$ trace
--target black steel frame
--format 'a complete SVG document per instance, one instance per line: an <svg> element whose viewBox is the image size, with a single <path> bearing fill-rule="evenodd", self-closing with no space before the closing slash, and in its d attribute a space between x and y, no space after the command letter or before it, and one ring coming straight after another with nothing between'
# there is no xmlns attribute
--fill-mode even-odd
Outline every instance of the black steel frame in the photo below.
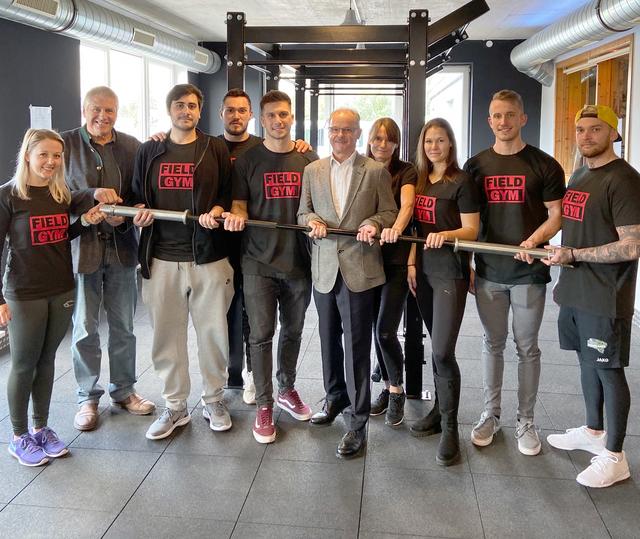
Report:
<svg viewBox="0 0 640 539"><path fill-rule="evenodd" d="M395 84L379 93L399 93L404 96L402 152L405 159L410 159L417 144L425 113L426 77L442 69L452 47L468 38L465 29L468 23L490 10L485 0L473 0L430 25L428 9L410 10L407 25L369 26L304 26L270 27L247 26L245 13L239 12L227 12L227 88L244 88L244 71L247 66L265 73L266 90L277 89L281 66L288 65L295 68L295 82L296 138L304 138L305 94L309 91L310 109L311 144L317 147L318 95L338 92L320 88L320 84L342 84L349 83L370 85ZM410 296L407 302L404 319L406 390L408 396L418 397L422 390L422 366L424 362L423 325L415 300ZM229 365L229 387L242 387L241 365ZM356 43L373 44L371 48L336 48L336 44L343 45ZM262 59L247 59L246 47L259 52ZM293 49L281 46L285 44L294 44L301 47ZM301 46L323 44L327 48Z"/></svg>

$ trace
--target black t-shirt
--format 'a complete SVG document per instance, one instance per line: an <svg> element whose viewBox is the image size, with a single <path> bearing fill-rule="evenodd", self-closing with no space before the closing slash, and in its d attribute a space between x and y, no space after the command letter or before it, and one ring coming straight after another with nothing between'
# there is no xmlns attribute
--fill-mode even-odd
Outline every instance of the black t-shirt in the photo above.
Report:
<svg viewBox="0 0 640 539"><path fill-rule="evenodd" d="M392 175L392 185L394 197L397 207L401 208L401 190L404 185L416 185L417 177L417 172L415 168L411 163L400 161L397 165L397 169ZM407 242L399 242L395 243L387 243L382 246L382 252L384 264L386 266L406 265L411 247L411 244ZM410 235L411 223L403 230L403 235Z"/></svg>
<svg viewBox="0 0 640 539"><path fill-rule="evenodd" d="M478 187L481 205L479 241L514 245L518 245L529 237L549 216L544 203L562 199L565 191L564 173L559 163L540 149L527 145L515 155L502 155L489 148L468 160L464 168L472 177ZM494 282L506 284L543 284L550 281L549 268L538 260L531 265L508 256L475 253L475 266L477 274L481 277Z"/></svg>
<svg viewBox="0 0 640 539"><path fill-rule="evenodd" d="M476 186L469 175L461 171L453 180L441 180L433 184L428 181L426 186L425 193L417 194L414 208L414 223L418 236L427 238L428 233L459 229L462 225L460 213L477 213L479 209L479 198ZM426 274L456 279L469 278L469 252L454 252L450 246L444 246L439 249L423 249L418 243L417 267Z"/></svg>
<svg viewBox="0 0 640 539"><path fill-rule="evenodd" d="M48 187L29 187L29 200L20 199L11 192L15 182L11 181L0 187L0 256L6 236L8 236L8 255L4 280L4 296L10 299L26 301L55 296L74 289L75 285L74 281L70 246L69 215L69 205L57 203L52 197ZM0 304L4 303L3 295L0 289Z"/></svg>
<svg viewBox="0 0 640 539"><path fill-rule="evenodd" d="M193 212L193 178L196 147L196 141L188 144L176 144L167 139L166 144L167 151L162 157L154 160L151 173L152 202L153 208L178 211L188 210ZM153 223L155 239L152 256L159 259L170 261L193 261L192 241L194 230L192 221L185 225L179 222L158 220Z"/></svg>
<svg viewBox="0 0 640 539"><path fill-rule="evenodd" d="M225 138L224 139L224 135L219 135L220 139L224 140L225 144L226 144L229 151L232 163L241 155L250 149L258 145L262 144L263 140L262 138L253 135L249 135L249 138L243 141L238 142L234 141L230 141Z"/></svg>
<svg viewBox="0 0 640 539"><path fill-rule="evenodd" d="M262 144L249 150L239 157L234 164L233 177L233 200L247 200L249 219L272 221L289 224L297 224L296 216L299 204L303 171L306 165L319 158L314 152L310 151L303 154L295 150L285 153L276 153L269 150ZM254 227L247 227L244 234L242 248L242 273L283 278L289 277L296 278L307 276L310 272L310 256L308 239L305 233L282 230L270 230Z"/></svg>
<svg viewBox="0 0 640 539"><path fill-rule="evenodd" d="M576 248L588 248L607 244L620 240L615 227L640 224L640 174L622 159L617 159L603 166L593 169L582 167L572 175L562 205L562 244ZM610 318L632 318L634 311L635 287L637 268L637 260L625 262L608 264L579 262L575 264L575 268L561 268L560 277L554 289L554 299L560 304Z"/></svg>

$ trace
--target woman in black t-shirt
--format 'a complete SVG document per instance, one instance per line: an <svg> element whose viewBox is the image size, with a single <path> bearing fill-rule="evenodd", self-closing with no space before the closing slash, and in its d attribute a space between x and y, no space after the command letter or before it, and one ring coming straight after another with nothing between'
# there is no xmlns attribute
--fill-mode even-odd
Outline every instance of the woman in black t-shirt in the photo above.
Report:
<svg viewBox="0 0 640 539"><path fill-rule="evenodd" d="M436 398L433 408L429 414L412 425L410 430L416 437L442 432L436 458L439 464L447 466L455 462L459 455L458 425L457 420L460 392L460 373L455 356L455 347L464 312L469 283L469 257L467 253L455 252L443 242L453 240L476 240L479 228L479 209L477 188L468 175L460 170L457 161L456 141L450 124L445 119L435 118L426 123L420 134L416 155L418 178L414 208L414 226L419 237L427 238L423 249L418 253L415 244L411 248L408 264L408 281L411 292L416 296L418 305L432 341L432 360Z"/></svg>
<svg viewBox="0 0 640 539"><path fill-rule="evenodd" d="M403 353L397 337L397 331L401 319L408 290L407 279L407 262L410 246L406 243L396 243L399 236L404 234L411 220L415 195L416 171L414 165L399 160L400 130L394 119L384 117L375 121L369 133L367 155L384 165L391 174L394 197L399 210L395 223L381 232L382 253L386 278L386 283L377 289L375 305L377 315L374 330L376 353L385 387L371 406L370 414L375 416L386 412L385 423L390 426L396 426L403 422L405 395L403 388Z"/></svg>
<svg viewBox="0 0 640 539"><path fill-rule="evenodd" d="M68 453L67 447L47 425L54 374L55 353L68 328L74 305L74 280L69 239L79 234L83 227L101 222L104 218L97 205L69 227L69 209L72 197L65 183L63 157L64 142L56 132L42 129L29 129L25 135L18 157L14 179L0 187L0 256L8 236L8 253L4 291L0 285L0 325L8 325L11 354L11 368L7 384L7 392L13 435L7 451L25 466L38 466L46 463L50 457L57 457ZM28 429L28 408L30 396L33 404L33 430Z"/></svg>

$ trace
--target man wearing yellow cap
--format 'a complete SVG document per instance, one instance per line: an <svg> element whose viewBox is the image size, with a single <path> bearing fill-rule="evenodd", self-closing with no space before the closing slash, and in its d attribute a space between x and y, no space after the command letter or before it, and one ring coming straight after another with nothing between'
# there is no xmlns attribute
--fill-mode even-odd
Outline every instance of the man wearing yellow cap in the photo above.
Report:
<svg viewBox="0 0 640 539"><path fill-rule="evenodd" d="M572 175L562 205L563 244L570 247L555 248L552 257L544 262L549 265L570 264L575 268L562 268L554 293L554 300L561 305L558 323L561 349L576 350L579 359L586 412L586 425L547 437L549 444L559 449L588 451L596 455L590 466L577 476L578 483L590 487L607 487L630 476L626 455L622 449L630 406L630 394L624 369L628 365L637 268L637 261L640 255L640 174L614 153L613 143L622 139L617 131L618 117L608 106L588 105L579 110L575 118L577 147L587 163ZM604 431L603 403L606 409L608 431Z"/></svg>

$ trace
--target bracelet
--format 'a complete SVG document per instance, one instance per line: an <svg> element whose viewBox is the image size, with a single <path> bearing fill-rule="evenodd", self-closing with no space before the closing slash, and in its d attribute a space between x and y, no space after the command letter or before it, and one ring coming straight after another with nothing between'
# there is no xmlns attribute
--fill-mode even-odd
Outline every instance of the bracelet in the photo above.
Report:
<svg viewBox="0 0 640 539"><path fill-rule="evenodd" d="M574 263L576 262L575 254L574 253L574 249L572 248L570 248L570 253L572 258L571 262Z"/></svg>

